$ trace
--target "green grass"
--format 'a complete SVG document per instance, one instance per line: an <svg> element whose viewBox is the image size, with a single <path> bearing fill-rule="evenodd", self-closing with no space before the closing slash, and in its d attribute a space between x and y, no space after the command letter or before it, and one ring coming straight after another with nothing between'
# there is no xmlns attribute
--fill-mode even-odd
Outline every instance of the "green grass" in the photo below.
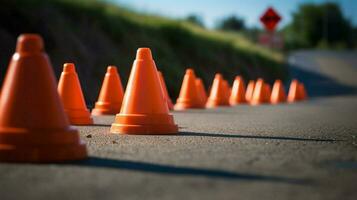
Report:
<svg viewBox="0 0 357 200"><path fill-rule="evenodd" d="M231 82L236 75L243 75L246 80L261 77L271 81L276 78L286 79L287 74L283 64L284 58L281 53L264 48L253 43L238 33L207 30L182 20L175 20L153 15L141 14L119 6L104 2L93 0L54 0L48 1L34 0L22 1L18 0L6 1L0 0L0 41L1 45L0 64L5 67L13 51L17 36L24 32L33 32L40 33L45 39L46 49L50 56L57 76L58 77L64 62L75 62L84 92L88 103L91 104L96 100L107 65L113 64L119 67L119 71L125 86L137 48L142 47L151 47L158 69L162 71L165 77L171 96L177 97L184 72L187 67L194 68L198 76L202 77L207 87L211 82L215 72L220 72ZM3 68L0 74L4 74Z"/></svg>

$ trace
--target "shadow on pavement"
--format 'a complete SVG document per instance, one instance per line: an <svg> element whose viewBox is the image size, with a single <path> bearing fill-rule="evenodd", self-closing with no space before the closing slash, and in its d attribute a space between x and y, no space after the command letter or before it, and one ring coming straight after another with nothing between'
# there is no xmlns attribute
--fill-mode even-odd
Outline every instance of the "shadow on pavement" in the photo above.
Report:
<svg viewBox="0 0 357 200"><path fill-rule="evenodd" d="M346 161L340 160L342 161L336 160L330 160L332 161L328 161L322 164L325 166L332 167L334 167L336 169L344 169L353 170L357 170L357 161Z"/></svg>
<svg viewBox="0 0 357 200"><path fill-rule="evenodd" d="M339 83L335 80L327 76L312 71L306 70L294 65L290 65L289 68L290 66L291 77L296 78L304 83L308 94L311 97L333 96L344 95L348 95L357 94L357 88L352 86L350 86Z"/></svg>
<svg viewBox="0 0 357 200"><path fill-rule="evenodd" d="M248 135L244 135L217 133L206 133L188 132L180 132L180 136L196 136L211 137L215 137L234 138L252 139L256 139L275 140L282 140L301 141L321 142L334 142L343 141L341 140L329 139L309 138L285 137L287 136L264 136Z"/></svg>
<svg viewBox="0 0 357 200"><path fill-rule="evenodd" d="M75 161L66 164L73 165L89 167L108 168L120 170L126 170L142 172L162 174L171 175L192 176L197 177L216 178L228 180L239 181L260 181L280 183L291 184L297 184L301 185L308 184L312 184L312 181L304 179L297 179L278 176L258 175L256 174L238 173L223 170L209 169L199 168L193 167L175 166L163 164L158 164L145 162L124 160L120 160L107 158L93 157L89 157L88 159L80 161Z"/></svg>

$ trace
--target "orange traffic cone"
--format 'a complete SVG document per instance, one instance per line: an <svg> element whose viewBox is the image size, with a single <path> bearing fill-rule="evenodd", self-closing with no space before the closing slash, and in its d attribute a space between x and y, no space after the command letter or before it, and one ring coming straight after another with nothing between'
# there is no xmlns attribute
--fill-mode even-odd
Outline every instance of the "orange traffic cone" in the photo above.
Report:
<svg viewBox="0 0 357 200"><path fill-rule="evenodd" d="M78 131L70 126L66 115L56 89L56 82L49 59L44 51L43 40L38 34L23 34L18 38L16 51L9 65L7 74L4 81L0 103L0 161L11 162L55 162L71 160L83 159L87 157L86 147L79 137Z"/></svg>
<svg viewBox="0 0 357 200"><path fill-rule="evenodd" d="M168 92L165 82L164 78L161 72L159 70L158 73L160 80L161 87L163 91L164 97L167 103L169 110L173 110L174 106Z"/></svg>
<svg viewBox="0 0 357 200"><path fill-rule="evenodd" d="M226 105L229 105L229 98L231 93L231 89L227 80L224 79L223 84L224 92L225 96L224 94L224 100Z"/></svg>
<svg viewBox="0 0 357 200"><path fill-rule="evenodd" d="M255 82L254 80L250 80L247 87L246 91L246 95L245 96L247 102L250 102L252 98L254 92Z"/></svg>
<svg viewBox="0 0 357 200"><path fill-rule="evenodd" d="M195 83L196 77L194 72L193 69L187 69L184 77L180 92L179 98L178 98L174 107L175 110L183 110L191 108L201 108L204 106L202 106L199 98L199 94Z"/></svg>
<svg viewBox="0 0 357 200"><path fill-rule="evenodd" d="M273 87L271 95L270 101L272 104L276 104L286 102L286 94L284 89L283 84L281 80L276 80L273 86Z"/></svg>
<svg viewBox="0 0 357 200"><path fill-rule="evenodd" d="M205 88L203 84L203 82L201 78L196 78L195 83L196 83L196 87L198 91L199 101L200 99L200 105L204 107L205 107L205 105L207 101L207 96Z"/></svg>
<svg viewBox="0 0 357 200"><path fill-rule="evenodd" d="M221 74L216 74L212 85L209 98L207 100L206 107L208 108L212 108L220 106L224 106L228 105L228 103L226 99L226 93L224 84L224 80Z"/></svg>
<svg viewBox="0 0 357 200"><path fill-rule="evenodd" d="M133 134L174 134L178 132L178 128L174 121L173 116L169 112L166 100L165 101L155 63L153 59L149 48L139 48L130 75L125 93L120 113L116 115L115 120L111 127L110 133Z"/></svg>
<svg viewBox="0 0 357 200"><path fill-rule="evenodd" d="M230 105L235 105L243 103L246 103L245 92L245 87L243 79L239 76L236 76L235 80L233 84L233 88L231 93L229 101Z"/></svg>
<svg viewBox="0 0 357 200"><path fill-rule="evenodd" d="M301 100L303 100L307 99L307 94L304 84L300 82L299 85L300 96Z"/></svg>
<svg viewBox="0 0 357 200"><path fill-rule="evenodd" d="M98 100L95 104L95 108L92 110L92 114L95 115L111 115L119 113L120 111L121 106L123 97L123 89L119 74L118 73L117 68L114 66L108 66L107 71L104 78L101 90L99 96Z"/></svg>
<svg viewBox="0 0 357 200"><path fill-rule="evenodd" d="M93 124L93 120L90 115L90 113L86 106L78 76L75 70L75 67L73 63L65 63L63 69L58 85L58 92L62 100L64 107L66 113L68 117L71 124L76 125L84 125Z"/></svg>
<svg viewBox="0 0 357 200"><path fill-rule="evenodd" d="M252 99L251 98L250 104L254 105L258 105L263 103L267 103L267 102L269 99L267 93L269 88L268 88L267 84L265 84L263 79L259 78L256 83L255 86Z"/></svg>
<svg viewBox="0 0 357 200"><path fill-rule="evenodd" d="M267 83L266 82L264 86L265 88L265 101L266 103L270 103L271 93L271 86Z"/></svg>
<svg viewBox="0 0 357 200"><path fill-rule="evenodd" d="M291 82L288 94L287 100L290 104L291 103L302 100L301 97L300 91L301 93L301 87L299 90L299 84L300 84L298 80L294 79Z"/></svg>

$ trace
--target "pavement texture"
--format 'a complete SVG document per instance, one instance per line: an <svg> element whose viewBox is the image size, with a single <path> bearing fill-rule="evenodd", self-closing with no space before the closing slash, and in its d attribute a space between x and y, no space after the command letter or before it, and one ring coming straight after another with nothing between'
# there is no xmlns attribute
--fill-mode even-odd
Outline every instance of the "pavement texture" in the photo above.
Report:
<svg viewBox="0 0 357 200"><path fill-rule="evenodd" d="M90 157L86 160L59 164L22 164L0 163L0 199L157 199L318 199L357 199L357 97L353 78L343 79L340 74L335 77L330 75L335 68L329 65L339 63L339 69L356 75L357 63L353 61L347 63L346 54L307 52L298 52L290 56L289 61L293 74L305 81L311 98L303 102L292 104L252 106L243 105L230 108L225 107L205 110L190 110L186 112L173 112L176 122L180 128L179 135L117 135L108 133L115 116L95 117L95 125L78 127L82 138L86 141ZM312 81L311 77L315 77L318 83ZM325 87L328 91L318 91ZM327 58L335 61L325 62Z"/></svg>

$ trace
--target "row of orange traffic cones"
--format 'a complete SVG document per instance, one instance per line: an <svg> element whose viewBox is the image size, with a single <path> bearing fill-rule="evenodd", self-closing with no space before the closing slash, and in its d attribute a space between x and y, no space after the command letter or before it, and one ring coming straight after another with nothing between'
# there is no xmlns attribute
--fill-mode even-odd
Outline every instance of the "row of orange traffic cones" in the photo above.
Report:
<svg viewBox="0 0 357 200"><path fill-rule="evenodd" d="M221 106L227 106L248 103L255 105L266 103L270 103L274 104L286 102L294 102L302 100L306 98L306 93L303 84L294 79L291 83L287 99L282 82L278 79L274 84L272 91L267 83L264 83L263 79L258 79L256 83L254 81L250 81L246 90L243 79L239 76L236 77L231 90L228 83L220 74L216 74L209 97L207 97L205 88L201 79L196 77L193 69L187 69L183 81L179 97L175 106L174 106L168 93L162 73L158 71L160 85L165 100L169 109L182 110L193 108L211 108ZM105 75L102 87L94 109L90 113L86 106L77 74L73 63L65 63L58 85L58 91L64 105L64 108L69 118L70 123L76 125L86 125L94 123L90 115L112 115L120 112L120 110L124 94L123 89L119 75L115 66L109 66Z"/></svg>
<svg viewBox="0 0 357 200"><path fill-rule="evenodd" d="M71 63L66 62L56 90L56 82L50 62L45 52L42 38L35 34L24 34L19 37L15 53L12 58L4 81L0 98L0 161L27 162L45 162L73 160L87 158L86 145L81 141L77 130L70 126L70 124L94 124L89 111L86 106L75 66ZM205 90L201 80L195 77L192 69L187 70L180 96L175 106L171 102L161 73L157 69L149 48L139 48L130 75L126 89L124 94L118 72L114 66L108 67L98 99L92 112L93 115L110 114L118 113L110 129L110 133L133 134L174 134L178 132L178 127L175 123L173 117L169 112L169 108L186 109L192 105L196 108L213 107L220 105L227 105L235 99L235 95L228 95L240 89L239 83L235 83L231 92L227 81L223 79L221 75L216 75L209 98L205 94ZM256 89L254 89L253 102L255 97ZM295 91L300 91L299 86Z"/></svg>
<svg viewBox="0 0 357 200"><path fill-rule="evenodd" d="M291 82L288 95L287 97L281 80L276 80L272 90L269 84L265 83L261 78L256 81L250 80L246 89L244 81L239 75L235 78L232 89L229 86L228 82L223 78L221 74L216 74L211 89L208 99L201 79L196 78L194 71L191 69L187 69L184 77L179 97L173 110L182 110L192 108L212 108L220 106L230 106L248 103L255 105L266 103L276 104L281 103L288 102L290 103L303 100L307 98L304 85L295 79Z"/></svg>

